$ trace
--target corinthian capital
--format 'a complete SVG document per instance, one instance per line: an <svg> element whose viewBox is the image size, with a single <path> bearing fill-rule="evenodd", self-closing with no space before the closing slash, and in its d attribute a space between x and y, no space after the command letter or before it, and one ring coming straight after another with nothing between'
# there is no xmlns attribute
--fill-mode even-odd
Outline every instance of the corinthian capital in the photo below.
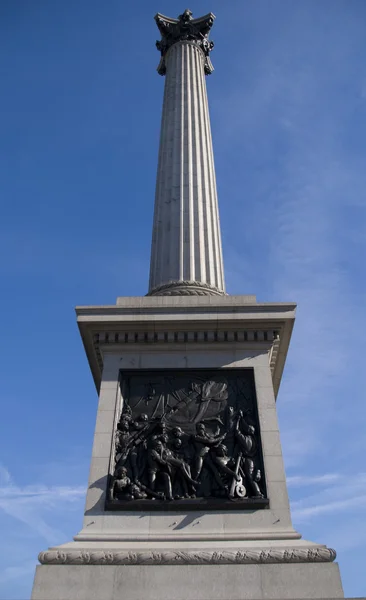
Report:
<svg viewBox="0 0 366 600"><path fill-rule="evenodd" d="M215 16L211 13L196 19L192 19L192 13L188 8L177 19L169 18L157 12L155 19L162 37L156 43L157 48L161 53L161 59L157 70L160 75L165 75L166 71L165 56L170 47L178 42L184 41L188 41L195 44L200 47L205 57L204 69L206 74L211 74L214 69L210 59L209 55L214 45L214 43L208 39L209 33L214 21Z"/></svg>

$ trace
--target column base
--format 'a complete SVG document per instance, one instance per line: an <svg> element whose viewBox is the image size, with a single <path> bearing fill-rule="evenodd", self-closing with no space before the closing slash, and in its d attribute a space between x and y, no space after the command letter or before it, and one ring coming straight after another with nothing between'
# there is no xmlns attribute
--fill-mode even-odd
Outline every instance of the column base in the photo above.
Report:
<svg viewBox="0 0 366 600"><path fill-rule="evenodd" d="M218 288L207 283L196 281L174 281L157 286L148 292L147 296L177 296L181 295L186 296L205 296L209 295L216 296L223 296L227 295L226 292Z"/></svg>

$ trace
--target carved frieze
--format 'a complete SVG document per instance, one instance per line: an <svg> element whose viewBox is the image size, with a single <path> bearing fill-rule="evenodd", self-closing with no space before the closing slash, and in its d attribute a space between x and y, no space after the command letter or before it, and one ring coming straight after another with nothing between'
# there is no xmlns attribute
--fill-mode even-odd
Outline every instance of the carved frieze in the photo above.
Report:
<svg viewBox="0 0 366 600"><path fill-rule="evenodd" d="M187 565L204 564L265 564L288 563L320 563L333 562L336 557L336 551L330 548L320 546L314 547L294 548L290 547L280 548L274 548L266 550L257 549L245 550L230 549L226 550L189 550L181 551L177 550L153 551L96 550L92 551L72 550L61 551L57 550L49 550L40 553L38 557L41 564L106 565L172 565L183 564Z"/></svg>
<svg viewBox="0 0 366 600"><path fill-rule="evenodd" d="M258 508L268 506L266 494L253 373L251 369L228 370L134 371L121 373L121 405L116 428L106 509L115 510L148 510L155 509L174 510L180 507L196 509L198 505L209 509Z"/></svg>

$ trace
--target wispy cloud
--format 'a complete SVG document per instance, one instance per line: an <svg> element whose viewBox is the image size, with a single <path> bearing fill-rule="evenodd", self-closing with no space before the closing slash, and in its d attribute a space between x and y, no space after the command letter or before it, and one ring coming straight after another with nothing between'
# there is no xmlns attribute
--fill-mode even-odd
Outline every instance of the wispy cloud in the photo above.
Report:
<svg viewBox="0 0 366 600"><path fill-rule="evenodd" d="M45 483L40 483L36 480L34 484L19 484L6 467L0 464L0 525L2 534L0 581L0 597L24 598L29 596L39 551L50 545L59 544L70 540L76 531L81 518L86 490L84 486L72 485L52 485ZM38 465L37 470L44 481L64 481L68 462L59 464L54 462L47 465ZM71 470L70 475L71 480L75 479L75 473Z"/></svg>
<svg viewBox="0 0 366 600"><path fill-rule="evenodd" d="M79 508L85 496L85 488L81 486L77 487L59 486L34 485L18 486L13 482L10 474L3 465L0 470L1 479L0 490L0 509L10 516L21 522L41 536L50 544L59 542L66 537L65 533L57 528L57 520L52 520L53 524L49 525L46 520L46 514L53 510L62 510L68 504L70 508L75 503Z"/></svg>
<svg viewBox="0 0 366 600"><path fill-rule="evenodd" d="M352 509L352 515L355 516L355 511L363 514L366 503L366 473L362 472L353 474L341 473L334 473L315 476L293 477L288 478L288 482L290 486L300 487L306 484L311 493L291 503L292 513L293 519L295 523L299 523L308 522L315 519L320 516L343 513L340 520L344 519L344 523L349 517L350 509Z"/></svg>
<svg viewBox="0 0 366 600"><path fill-rule="evenodd" d="M337 473L329 473L329 474L309 476L307 475L302 476L300 475L287 477L287 482L288 486L293 487L300 487L338 482L343 477Z"/></svg>
<svg viewBox="0 0 366 600"><path fill-rule="evenodd" d="M350 424L342 413L347 395L359 409L359 422L353 424L353 438L361 435L365 416L356 387L366 384L366 371L361 367L362 339L355 334L364 318L365 287L359 277L357 262L366 249L366 222L359 211L366 208L366 177L363 165L363 150L353 143L357 136L357 125L353 114L366 116L363 63L354 59L363 37L357 12L337 10L329 24L329 13L318 4L316 16L301 3L293 6L283 22L275 9L265 2L267 15L259 41L250 45L250 57L245 55L246 46L237 41L235 51L241 58L235 81L216 97L219 144L234 164L232 182L228 181L235 219L230 215L230 232L226 239L226 252L229 257L228 284L237 291L249 282L251 291L269 300L298 301L298 314L279 398L280 425L287 467L299 467L312 458L325 455L334 439L332 432L343 430L343 435L350 435ZM336 445L328 460L351 450ZM259 19L255 10L248 18ZM228 124L227 114L234 116Z"/></svg>
<svg viewBox="0 0 366 600"><path fill-rule="evenodd" d="M323 504L318 504L313 506L298 508L296 508L296 502L292 512L293 520L299 522L328 513L332 513L343 512L352 508L357 507L363 509L366 505L366 494L349 498L343 500L339 500Z"/></svg>
<svg viewBox="0 0 366 600"><path fill-rule="evenodd" d="M326 544L336 549L342 562L347 557L347 552L359 548L362 554L366 532L366 523L364 517L366 505L366 472L352 473L342 472L344 473L326 473L322 475L288 477L288 484L297 499L291 502L291 509L294 526L308 539Z"/></svg>
<svg viewBox="0 0 366 600"><path fill-rule="evenodd" d="M8 567L4 568L0 573L0 584L3 584L14 579L18 580L20 578L27 577L33 573L35 569L37 562L36 560L32 561L29 561L21 565Z"/></svg>
<svg viewBox="0 0 366 600"><path fill-rule="evenodd" d="M9 472L4 466L0 464L0 484L1 488L0 489L4 486L5 490L7 486L11 486L12 484L11 476Z"/></svg>

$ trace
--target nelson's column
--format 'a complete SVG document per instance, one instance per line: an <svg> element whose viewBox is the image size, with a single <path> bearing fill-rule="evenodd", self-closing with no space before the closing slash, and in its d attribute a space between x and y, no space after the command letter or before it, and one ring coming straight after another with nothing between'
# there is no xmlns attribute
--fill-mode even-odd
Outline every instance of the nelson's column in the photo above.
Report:
<svg viewBox="0 0 366 600"><path fill-rule="evenodd" d="M83 527L72 542L40 552L32 600L206 600L343 598L343 592L335 552L323 545L303 540L292 527L275 404L295 317L295 303L258 303L254 295L228 296L225 291L215 175L205 77L212 72L210 31L215 17L211 13L195 20L187 9L176 20L157 13L155 19L162 38L156 45L162 54L158 70L165 80L152 242L149 292L146 297L119 297L116 305L77 307L78 324L99 397L99 401Z"/></svg>

